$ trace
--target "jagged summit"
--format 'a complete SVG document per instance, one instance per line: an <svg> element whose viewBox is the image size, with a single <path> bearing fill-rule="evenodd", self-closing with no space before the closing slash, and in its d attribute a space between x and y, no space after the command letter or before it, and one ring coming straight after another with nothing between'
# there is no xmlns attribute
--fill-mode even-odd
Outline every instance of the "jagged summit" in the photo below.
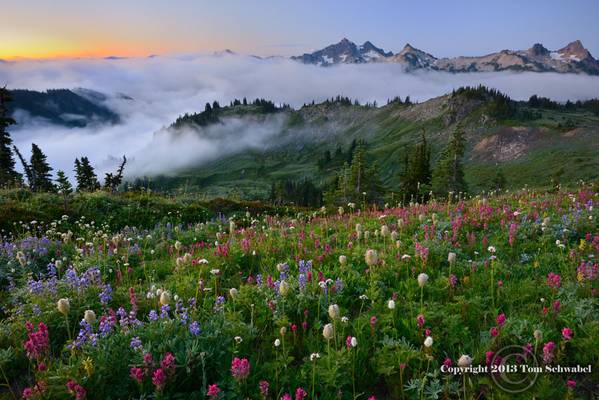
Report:
<svg viewBox="0 0 599 400"><path fill-rule="evenodd" d="M304 63L325 66L329 66L341 64L355 64L377 62L388 62L401 64L406 70L425 69L453 72L482 72L512 70L521 71L571 73L584 73L592 75L599 75L599 63L583 45L581 41L577 40L558 50L552 51L541 44L537 43L527 50L512 50L506 49L482 56L445 58L438 58L407 43L398 54L383 50L367 40L363 45L358 46L345 37L339 42L319 50L291 58Z"/></svg>
<svg viewBox="0 0 599 400"><path fill-rule="evenodd" d="M572 58L576 58L580 60L591 59L593 58L590 52L585 48L580 40L577 40L570 43L563 48L557 51L559 53L566 57Z"/></svg>

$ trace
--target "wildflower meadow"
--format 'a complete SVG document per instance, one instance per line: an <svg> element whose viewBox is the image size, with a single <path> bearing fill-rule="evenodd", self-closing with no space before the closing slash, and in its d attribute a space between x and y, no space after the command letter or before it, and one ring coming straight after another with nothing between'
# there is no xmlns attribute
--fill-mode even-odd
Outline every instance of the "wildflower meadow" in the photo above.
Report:
<svg viewBox="0 0 599 400"><path fill-rule="evenodd" d="M444 200L379 207L350 203L342 207L302 210L291 216L250 212L182 220L177 212L156 216L151 229L66 216L52 221L20 221L4 232L0 248L0 398L13 399L429 399L591 399L598 395L599 311L597 306L599 234L597 210L598 194L588 185L548 192L527 190Z"/></svg>

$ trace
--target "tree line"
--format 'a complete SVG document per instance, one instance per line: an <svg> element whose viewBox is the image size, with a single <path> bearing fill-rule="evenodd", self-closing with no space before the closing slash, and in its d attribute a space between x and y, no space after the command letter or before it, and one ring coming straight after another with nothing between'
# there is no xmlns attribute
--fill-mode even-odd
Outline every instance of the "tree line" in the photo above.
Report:
<svg viewBox="0 0 599 400"><path fill-rule="evenodd" d="M191 124L199 126L205 126L220 122L219 116L223 110L230 109L240 106L252 106L258 109L258 111L264 114L274 113L282 110L289 109L290 105L284 103L278 106L272 101L261 98L257 98L252 101L248 101L245 97L241 100L239 99L235 99L227 106L222 106L216 100L211 103L206 103L202 112L189 114L189 112L177 118L174 123L170 124L172 128L179 128Z"/></svg>

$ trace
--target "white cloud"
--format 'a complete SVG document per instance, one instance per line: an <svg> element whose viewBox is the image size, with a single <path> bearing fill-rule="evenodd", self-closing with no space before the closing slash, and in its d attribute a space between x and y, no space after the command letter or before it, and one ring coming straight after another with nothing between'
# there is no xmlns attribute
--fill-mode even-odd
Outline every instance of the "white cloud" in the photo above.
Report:
<svg viewBox="0 0 599 400"><path fill-rule="evenodd" d="M26 154L32 141L40 145L55 168L70 171L75 157L87 154L101 173L112 169L124 153L132 160L128 172L143 173L157 173L191 165L227 152L243 150L249 146L264 146L282 123L274 120L263 127L238 120L211 129L223 129L225 137L234 131L238 133L232 146L229 141L203 139L188 132L183 134L176 140L170 140L168 135L154 134L184 113L201 111L205 103L217 100L223 105L235 98L264 98L298 107L313 100L320 101L339 94L364 101L375 101L383 105L389 97L410 95L413 100L422 101L444 94L459 86L484 84L507 93L515 99L526 99L534 93L561 101L594 98L599 92L599 78L582 75L546 73L519 73L513 72L457 74L421 71L414 73L404 73L399 65L389 64L345 65L327 68L305 65L280 58L264 60L243 56L215 56L190 55L177 57L164 57L112 60L81 60L25 61L0 64L0 83L12 88L24 88L37 90L84 87L111 95L106 104L124 116L120 125L68 129L33 121L13 129L13 138ZM126 94L135 100L130 101L117 97L117 93Z"/></svg>

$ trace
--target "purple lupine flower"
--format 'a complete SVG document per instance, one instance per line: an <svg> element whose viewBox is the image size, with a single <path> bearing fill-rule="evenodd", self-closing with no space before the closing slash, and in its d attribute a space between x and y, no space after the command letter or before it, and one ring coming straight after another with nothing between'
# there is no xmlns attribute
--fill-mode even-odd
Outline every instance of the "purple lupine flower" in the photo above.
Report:
<svg viewBox="0 0 599 400"><path fill-rule="evenodd" d="M169 318L170 306L169 304L165 304L161 306L161 310L160 317L161 319L165 319Z"/></svg>
<svg viewBox="0 0 599 400"><path fill-rule="evenodd" d="M50 279L46 281L46 288L48 292L52 295L56 295L57 291L57 289L58 279L54 276L55 277L51 277Z"/></svg>
<svg viewBox="0 0 599 400"><path fill-rule="evenodd" d="M138 337L133 337L130 342L130 348L132 348L134 350L141 350L142 348L142 343L140 338Z"/></svg>
<svg viewBox="0 0 599 400"><path fill-rule="evenodd" d="M109 335L112 329L112 325L109 319L110 318L103 317L100 321L99 328L99 332L102 337L105 337Z"/></svg>
<svg viewBox="0 0 599 400"><path fill-rule="evenodd" d="M80 322L80 330L77 336L73 341L74 342L67 347L70 348L75 348L80 349L84 344L88 342L92 334L92 328L90 324L85 321L83 318ZM91 344L95 344L95 340L94 342Z"/></svg>
<svg viewBox="0 0 599 400"><path fill-rule="evenodd" d="M69 283L72 287L77 288L78 288L80 282L79 281L79 277L78 279L77 273L73 267L70 267L65 273L64 279L65 279L67 283Z"/></svg>
<svg viewBox="0 0 599 400"><path fill-rule="evenodd" d="M189 313L188 315L187 311L183 311L180 315L180 321L182 325L187 325L187 324L189 320Z"/></svg>
<svg viewBox="0 0 599 400"><path fill-rule="evenodd" d="M335 282L335 288L336 292L341 292L343 289L343 283L342 279L338 277Z"/></svg>
<svg viewBox="0 0 599 400"><path fill-rule="evenodd" d="M201 330L199 322L195 321L189 325L189 331L192 335L196 336L200 334Z"/></svg>
<svg viewBox="0 0 599 400"><path fill-rule="evenodd" d="M42 293L44 288L43 282L44 281L40 280L29 279L27 283L31 294L38 294Z"/></svg>
<svg viewBox="0 0 599 400"><path fill-rule="evenodd" d="M111 288L110 284L105 284L103 288L101 293L99 294L100 302L103 306L106 306L112 299L112 295L111 297L112 292L112 288Z"/></svg>
<svg viewBox="0 0 599 400"><path fill-rule="evenodd" d="M119 308L116 313L119 317L121 320L126 319L127 319L128 315L126 311L123 307L119 307Z"/></svg>
<svg viewBox="0 0 599 400"><path fill-rule="evenodd" d="M307 282L307 278L305 274L304 273L300 273L298 277L299 288L301 292L302 291L305 289Z"/></svg>
<svg viewBox="0 0 599 400"><path fill-rule="evenodd" d="M56 268L54 263L49 263L47 266L47 275L49 278L52 277L56 277L57 275L57 273Z"/></svg>
<svg viewBox="0 0 599 400"><path fill-rule="evenodd" d="M306 274L311 270L312 266L312 262L310 261L307 262L303 260L300 260L298 264L299 272L301 274Z"/></svg>
<svg viewBox="0 0 599 400"><path fill-rule="evenodd" d="M148 318L152 321L157 321L159 317L156 311L155 310L151 310L148 315Z"/></svg>
<svg viewBox="0 0 599 400"><path fill-rule="evenodd" d="M225 299L224 296L218 296L216 300L215 299L214 310L215 312L220 311L222 311L224 308Z"/></svg>

